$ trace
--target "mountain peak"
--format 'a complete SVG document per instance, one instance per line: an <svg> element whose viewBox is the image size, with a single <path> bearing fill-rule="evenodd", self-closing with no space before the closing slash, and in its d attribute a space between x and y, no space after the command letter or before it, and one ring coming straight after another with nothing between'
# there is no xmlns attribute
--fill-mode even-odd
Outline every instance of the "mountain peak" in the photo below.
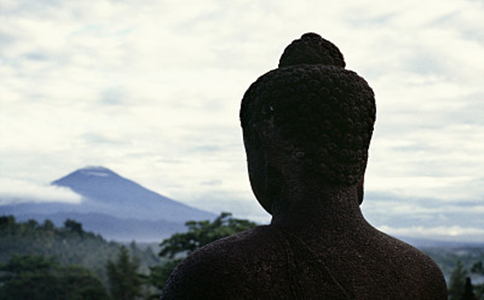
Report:
<svg viewBox="0 0 484 300"><path fill-rule="evenodd" d="M78 170L75 172L78 172L83 175L91 176L106 177L114 175L118 175L112 171L111 170L101 166L88 166L86 167Z"/></svg>
<svg viewBox="0 0 484 300"><path fill-rule="evenodd" d="M203 219L199 216L211 216L212 214L189 207L150 190L102 166L88 166L77 170L51 183L53 185L65 187L82 196L84 200L84 207L89 207L90 211L99 212L104 212L117 217L128 218L141 218L145 219L156 220L160 218L160 214L164 215L163 219L170 221L182 219Z"/></svg>
<svg viewBox="0 0 484 300"><path fill-rule="evenodd" d="M82 168L75 171L51 183L51 184L61 186L65 186L74 189L73 183L75 186L79 181L83 182L87 180L89 181L96 180L96 181L101 180L120 178L120 176L114 172L107 168L100 166L89 166Z"/></svg>

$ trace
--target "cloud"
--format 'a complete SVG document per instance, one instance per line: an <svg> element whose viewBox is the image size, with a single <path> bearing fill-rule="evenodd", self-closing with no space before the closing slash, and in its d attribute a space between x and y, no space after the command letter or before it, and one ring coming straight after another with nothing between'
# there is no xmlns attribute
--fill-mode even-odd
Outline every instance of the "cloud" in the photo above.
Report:
<svg viewBox="0 0 484 300"><path fill-rule="evenodd" d="M254 196L246 192L235 192L232 190L225 190L219 189L217 190L207 190L200 194L198 194L188 203L193 206L202 209L210 211L217 214L221 212L229 212L233 213L234 217L244 219L249 219L260 224L269 224L272 216L266 212L257 201Z"/></svg>
<svg viewBox="0 0 484 300"><path fill-rule="evenodd" d="M27 181L1 178L0 181L0 205L23 203L40 202L53 202L76 203L81 203L81 196L75 193L71 190L67 188L59 187L48 185L41 185Z"/></svg>
<svg viewBox="0 0 484 300"><path fill-rule="evenodd" d="M222 184L222 181L220 180L210 180L208 181L204 181L200 182L200 184L210 186L216 186Z"/></svg>
<svg viewBox="0 0 484 300"><path fill-rule="evenodd" d="M425 238L429 238L433 240L444 241L480 241L484 240L484 229L480 228L472 227L450 226L428 227L419 226L415 226L403 228L397 228L389 226L383 225L378 227L381 230L392 235L407 237Z"/></svg>
<svg viewBox="0 0 484 300"><path fill-rule="evenodd" d="M389 193L400 196L424 214L439 216L438 210L422 206L422 199L436 199L431 203L442 203L456 209L464 202L480 201L484 193L482 171L484 167L483 115L484 41L481 3L474 1L407 1L389 4L382 0L365 3L356 0L334 3L300 1L296 7L292 1L249 3L245 1L219 1L140 2L100 0L95 3L68 1L35 2L1 0L1 16L10 25L1 29L0 70L2 98L0 113L2 177L22 178L40 186L85 165L104 165L160 193L209 210L230 209L231 202L217 199L235 199L232 212L255 218L265 214L253 199L248 181L238 115L240 100L246 89L259 76L275 67L285 46L305 32L314 30L337 44L344 54L348 67L367 79L377 95L378 116L366 179L368 193ZM413 220L411 206L396 205L391 214Z"/></svg>
<svg viewBox="0 0 484 300"><path fill-rule="evenodd" d="M452 231L448 228L465 228L484 228L484 205L482 201L478 199L458 200L459 201L438 198L438 196L428 197L408 197L399 194L384 192L367 192L362 207L363 213L370 223L386 232L389 227L389 233L399 235L404 235L412 237L446 238L452 232L462 232L455 230ZM446 228L447 231L443 233L439 237L433 235L433 228ZM466 237L462 236L456 239L463 239L476 240L477 236L471 237L471 233L476 235L479 233L468 231ZM411 232L416 228L414 236ZM427 232L423 229L429 229Z"/></svg>

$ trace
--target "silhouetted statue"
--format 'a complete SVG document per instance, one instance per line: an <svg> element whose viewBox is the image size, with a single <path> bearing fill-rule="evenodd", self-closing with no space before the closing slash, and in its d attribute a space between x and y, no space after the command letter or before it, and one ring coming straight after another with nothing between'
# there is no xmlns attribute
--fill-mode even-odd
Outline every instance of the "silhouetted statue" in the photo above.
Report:
<svg viewBox="0 0 484 300"><path fill-rule="evenodd" d="M279 68L265 74L252 84L243 97L240 115L252 188L259 202L272 216L271 225L257 227L249 231L214 242L193 253L173 272L164 289L162 299L447 299L445 282L439 269L429 257L413 247L375 229L363 217L359 207L363 199L363 179L376 112L373 92L365 80L352 71L346 71L343 56L335 45L313 33L308 33L288 46L280 59Z"/></svg>

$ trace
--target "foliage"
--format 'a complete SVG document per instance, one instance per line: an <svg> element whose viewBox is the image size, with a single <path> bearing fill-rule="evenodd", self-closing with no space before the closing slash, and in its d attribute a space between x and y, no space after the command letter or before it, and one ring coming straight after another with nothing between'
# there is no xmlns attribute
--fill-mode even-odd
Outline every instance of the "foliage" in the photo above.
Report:
<svg viewBox="0 0 484 300"><path fill-rule="evenodd" d="M472 280L475 296L479 299L484 300L484 274L480 272L482 263L484 259L484 247L474 247L450 246L448 247L441 247L425 248L421 249L431 257L439 266L443 272L447 280L447 284L449 288L449 299L460 299L458 295L463 295L465 288L465 277L469 276ZM458 290L455 286L456 278L459 278L460 286L463 290ZM460 266L456 265L456 261L460 261ZM462 273L468 274L463 276ZM481 284L474 284L474 282L479 283ZM461 272L460 276L456 276Z"/></svg>
<svg viewBox="0 0 484 300"><path fill-rule="evenodd" d="M479 261L472 265L471 271L472 273L484 275L484 271L483 262L481 261Z"/></svg>
<svg viewBox="0 0 484 300"><path fill-rule="evenodd" d="M208 220L202 221L191 221L184 223L188 228L188 232L174 234L169 238L164 240L160 245L162 249L159 254L161 256L165 256L172 259L177 255L188 255L199 248L224 237L239 233L257 226L256 223L246 220L231 218L231 213L224 212L212 222Z"/></svg>
<svg viewBox="0 0 484 300"><path fill-rule="evenodd" d="M449 278L451 273L455 269L457 260L460 260L462 264L465 269L471 270L473 265L474 264L479 261L484 261L484 247L456 247L450 246L448 247L432 247L422 248L421 250L430 256L439 266L445 275Z"/></svg>
<svg viewBox="0 0 484 300"><path fill-rule="evenodd" d="M139 259L134 256L131 260L128 250L125 246L122 246L116 261L114 262L108 259L107 266L107 272L109 280L111 295L114 299L127 300L131 300L141 295L141 288L142 282L140 277L138 274L138 269L140 265Z"/></svg>
<svg viewBox="0 0 484 300"><path fill-rule="evenodd" d="M77 266L73 266L63 267L53 259L40 256L27 255L23 256L17 255L13 255L7 263L0 266L3 275L0 278L0 299L8 300L12 299L37 299L42 300L71 299L75 300L88 299L108 299L107 291L101 281L85 268Z"/></svg>
<svg viewBox="0 0 484 300"><path fill-rule="evenodd" d="M449 300L459 300L463 294L465 287L466 282L467 270L463 268L463 264L459 259L454 270L451 274L448 290Z"/></svg>
<svg viewBox="0 0 484 300"><path fill-rule="evenodd" d="M482 283L474 286L474 291L477 299L479 299L484 300L484 283Z"/></svg>
<svg viewBox="0 0 484 300"><path fill-rule="evenodd" d="M151 270L150 277L148 278L148 282L154 286L160 289L162 289L166 281L172 272L179 264L182 260L183 259L171 259L173 260L168 260L165 264L161 266L156 266L149 269Z"/></svg>
<svg viewBox="0 0 484 300"><path fill-rule="evenodd" d="M7 263L0 266L0 270L9 273L14 274L18 274L24 272L31 272L45 270L49 269L53 267L58 267L58 263L56 262L54 258L46 258L42 256L37 256L29 255L21 256L16 254L11 257ZM4 278L9 278L9 276L4 277L0 277L3 279Z"/></svg>
<svg viewBox="0 0 484 300"><path fill-rule="evenodd" d="M139 268L135 268L127 277L140 287L138 295L153 295L148 299L158 299L160 291L171 273L180 262L184 256L209 243L223 237L241 232L256 226L253 222L231 218L231 213L223 213L213 221L191 221L186 223L187 232L175 234L161 243L160 257L156 255L150 247L139 246L134 241L122 250L122 244L107 241L100 236L83 230L82 224L72 220L66 220L63 227L57 227L48 219L41 224L34 220L18 223L13 216L0 216L0 299L109 299L104 287L108 282L106 262L110 261L116 267L121 255L126 265L139 263ZM477 299L484 299L484 283L482 283L484 254L484 248L475 247L459 248L443 247L445 248L427 248L421 249L434 259L445 274L448 281L450 299L460 299L466 289L466 276L471 277L472 281L481 284L468 285L467 290L473 289ZM124 276L117 272L120 285L125 281Z"/></svg>
<svg viewBox="0 0 484 300"><path fill-rule="evenodd" d="M57 228L52 221L47 220L40 224L34 220L30 220L26 222L17 222L13 216L2 216L0 219L0 263L5 263L16 253L22 255L32 254L47 257L55 257L58 262L63 265L81 265L89 269L105 283L107 284L106 261L116 258L122 244L107 241L101 236L93 233L84 231L81 224L73 220L66 220L63 227ZM140 258L140 268L141 272L149 273L149 267L161 264L161 259L149 248L142 250L133 241L129 248L130 253Z"/></svg>
<svg viewBox="0 0 484 300"><path fill-rule="evenodd" d="M248 220L231 218L232 213L223 212L215 220L211 221L207 220L203 221L191 221L184 223L188 228L187 232L183 233L177 233L166 239L160 244L161 250L159 256L170 258L163 266L157 266L150 268L150 274L146 279L147 283L152 285L161 290L169 276L182 260L183 257L204 246L212 242L225 237L242 232L258 225ZM158 295L152 295L153 299Z"/></svg>
<svg viewBox="0 0 484 300"><path fill-rule="evenodd" d="M475 296L476 297L473 291L473 286L469 277L467 277L465 282L464 291L461 296L460 300L475 300Z"/></svg>
<svg viewBox="0 0 484 300"><path fill-rule="evenodd" d="M83 235L84 233L83 229L82 228L82 224L73 220L69 219L67 219L64 224L66 229L79 234L79 235Z"/></svg>

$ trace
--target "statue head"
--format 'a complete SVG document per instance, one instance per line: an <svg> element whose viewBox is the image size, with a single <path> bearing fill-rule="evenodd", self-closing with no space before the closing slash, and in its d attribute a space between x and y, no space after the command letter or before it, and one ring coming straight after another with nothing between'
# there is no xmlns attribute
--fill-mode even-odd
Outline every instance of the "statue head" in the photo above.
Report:
<svg viewBox="0 0 484 300"><path fill-rule="evenodd" d="M259 202L270 214L275 200L282 191L299 180L302 185L304 180L309 179L322 185L344 186L359 185L362 200L362 184L368 157L368 150L375 120L376 111L373 91L365 80L352 71L346 70L343 56L335 45L314 33L307 33L286 48L280 60L279 67L259 77L249 88L243 96L240 114L252 188Z"/></svg>

